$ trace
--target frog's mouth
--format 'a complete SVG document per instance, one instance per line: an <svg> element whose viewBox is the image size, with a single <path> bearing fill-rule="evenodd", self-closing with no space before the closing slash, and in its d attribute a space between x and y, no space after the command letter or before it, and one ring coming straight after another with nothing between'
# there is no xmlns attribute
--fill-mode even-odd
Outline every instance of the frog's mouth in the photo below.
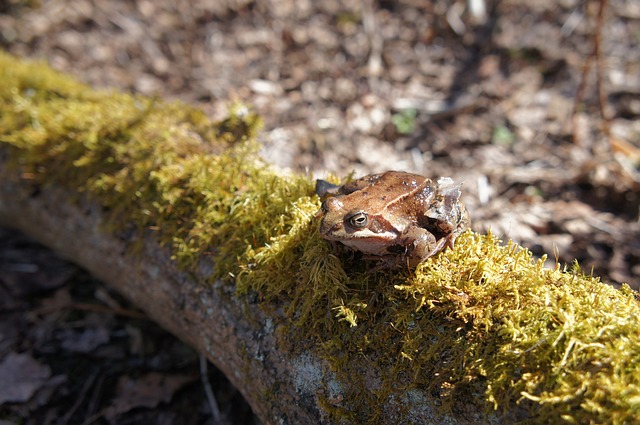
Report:
<svg viewBox="0 0 640 425"><path fill-rule="evenodd" d="M343 227L343 223L339 221L332 225L325 215L320 222L319 231L324 238L332 240L339 240L331 237Z"/></svg>
<svg viewBox="0 0 640 425"><path fill-rule="evenodd" d="M376 236L341 240L338 240L346 246L357 251L372 255L380 256L388 254L389 239L386 239L387 235L372 234Z"/></svg>

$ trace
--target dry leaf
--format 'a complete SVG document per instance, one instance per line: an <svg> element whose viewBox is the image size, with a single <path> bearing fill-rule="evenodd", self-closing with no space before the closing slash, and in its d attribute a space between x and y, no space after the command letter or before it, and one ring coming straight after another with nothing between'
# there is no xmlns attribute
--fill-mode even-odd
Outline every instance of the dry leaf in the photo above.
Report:
<svg viewBox="0 0 640 425"><path fill-rule="evenodd" d="M111 420L118 415L139 407L153 408L163 402L169 402L175 393L186 384L193 381L193 377L185 375L167 375L154 372L152 372L136 379L126 376L121 377L118 383L118 395L111 406L106 410L105 415L107 419Z"/></svg>
<svg viewBox="0 0 640 425"><path fill-rule="evenodd" d="M42 387L47 383L51 375L51 371L48 365L43 365L36 360L28 353L19 353L11 352L5 357L0 365L0 399L0 404L11 402L18 403L27 401Z"/></svg>

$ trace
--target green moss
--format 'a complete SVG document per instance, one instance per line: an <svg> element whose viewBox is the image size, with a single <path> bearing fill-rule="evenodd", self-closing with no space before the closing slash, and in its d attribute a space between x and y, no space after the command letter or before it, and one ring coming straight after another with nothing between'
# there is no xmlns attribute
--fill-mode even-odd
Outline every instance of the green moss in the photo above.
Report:
<svg viewBox="0 0 640 425"><path fill-rule="evenodd" d="M179 266L198 275L203 258L216 265L209 279L223 278L227 285L235 285L239 297L257 293L263 308L284 312L276 329L278 338L294 352L311 347L328 360L345 393L317 395L329 416L346 423L374 423L383 413L383 404L403 395L436 397L443 409L460 407L455 400L482 406L489 412L529 411L536 423L632 423L640 421L640 309L635 293L626 287L619 291L581 273L578 268L548 270L528 252L513 244L504 245L493 236L468 232L459 237L454 250L448 249L411 271L370 273L370 265L356 257L336 256L318 234L314 217L319 205L311 180L304 176L281 177L258 157L254 138L261 120L240 104L232 107L228 118L215 124L201 112L187 105L116 93L94 91L39 64L23 62L0 53L0 145L22 177L35 186L63 185L103 205L112 230L154 237L171 249Z"/></svg>
<svg viewBox="0 0 640 425"><path fill-rule="evenodd" d="M222 241L251 240L264 244L271 230L255 225L253 235L245 235L232 223L242 221L252 226L252 219L245 214L238 218L240 208L259 208L271 198L281 197L279 207L271 204L269 208L285 208L283 198L292 192L285 180L278 181L255 154L256 147L250 141L261 124L259 118L242 106L233 106L229 117L219 123L211 123L201 111L178 102L165 103L142 97L110 92L97 92L51 70L42 64L20 62L7 55L0 55L0 77L5 83L0 88L2 105L0 142L13 149L12 163L35 185L62 184L77 189L79 194L96 197L109 212L114 227L134 224L138 231L157 231L161 242L172 245L176 258L186 267L196 265L197 256L213 246L220 246L219 258L231 258L232 265L245 248L237 243L222 246ZM272 189L269 195L260 197L253 182L263 189ZM299 190L311 191L311 183Z"/></svg>

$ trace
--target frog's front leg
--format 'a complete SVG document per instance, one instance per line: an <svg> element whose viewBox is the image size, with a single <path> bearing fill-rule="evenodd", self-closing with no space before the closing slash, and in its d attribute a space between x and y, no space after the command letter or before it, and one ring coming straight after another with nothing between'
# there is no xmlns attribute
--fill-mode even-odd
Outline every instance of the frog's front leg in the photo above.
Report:
<svg viewBox="0 0 640 425"><path fill-rule="evenodd" d="M406 247L405 256L408 262L411 267L415 266L442 250L449 242L447 237L437 240L434 234L423 228L415 227L403 234L403 241L402 245Z"/></svg>

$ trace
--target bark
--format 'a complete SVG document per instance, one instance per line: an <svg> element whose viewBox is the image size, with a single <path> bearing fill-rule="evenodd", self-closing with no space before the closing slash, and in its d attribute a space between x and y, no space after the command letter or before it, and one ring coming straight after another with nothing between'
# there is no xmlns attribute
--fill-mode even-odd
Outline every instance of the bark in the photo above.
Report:
<svg viewBox="0 0 640 425"><path fill-rule="evenodd" d="M0 223L19 229L84 268L132 301L163 327L207 356L241 392L264 424L308 424L331 423L316 394L336 391L326 387L331 378L328 366L312 348L301 354L292 354L278 346L276 335L278 331L277 309L262 309L248 297L240 298L229 285L218 282L212 286L206 286L199 281L207 274L207 267L201 267L200 276L183 273L170 258L170 251L159 246L151 236L142 241L142 250L130 249L133 242L130 237L110 233L101 208L89 201L77 201L79 195L61 187L52 185L36 188L27 180L22 179L13 168L7 166L7 158L0 147ZM456 423L478 423L477 411L470 422L468 414L443 417L434 414L433 401L423 393L406 396L397 393L383 411L395 412L404 411L404 416L389 414L377 423Z"/></svg>

